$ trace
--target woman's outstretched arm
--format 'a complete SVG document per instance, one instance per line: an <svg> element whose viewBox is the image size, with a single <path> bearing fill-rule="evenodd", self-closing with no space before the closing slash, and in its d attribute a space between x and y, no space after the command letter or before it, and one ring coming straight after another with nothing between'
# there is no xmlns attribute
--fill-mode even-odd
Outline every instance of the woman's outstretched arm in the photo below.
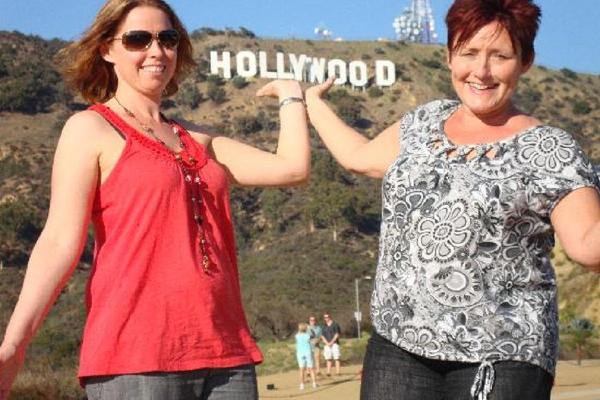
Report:
<svg viewBox="0 0 600 400"><path fill-rule="evenodd" d="M333 78L329 78L325 83L311 87L306 92L306 100L308 113L310 121L333 156L346 170L375 178L381 178L398 155L400 149L399 138L400 122L398 121L370 140L349 126L336 115L322 97L331 87L333 83Z"/></svg>
<svg viewBox="0 0 600 400"><path fill-rule="evenodd" d="M32 339L61 290L73 272L85 243L91 206L98 176L98 154L91 137L88 111L72 117L66 124L58 144L54 160L52 176L50 209L45 226L32 251L20 295L7 327L0 349L0 400L7 399L10 388L23 363L26 348Z"/></svg>
<svg viewBox="0 0 600 400"><path fill-rule="evenodd" d="M297 100L303 98L302 90L298 81L288 80L276 80L267 84L257 91L257 97L275 97L285 102L280 108L280 129L277 149L275 153L268 152L226 137L220 136L214 137L211 142L213 152L217 160L228 169L230 175L235 183L246 186L289 186L303 183L308 179L310 172L310 145L308 125L304 102Z"/></svg>
<svg viewBox="0 0 600 400"><path fill-rule="evenodd" d="M551 215L552 224L559 239L568 256L575 261L596 272L600 273L600 196L594 188L580 188L568 194L555 207Z"/></svg>

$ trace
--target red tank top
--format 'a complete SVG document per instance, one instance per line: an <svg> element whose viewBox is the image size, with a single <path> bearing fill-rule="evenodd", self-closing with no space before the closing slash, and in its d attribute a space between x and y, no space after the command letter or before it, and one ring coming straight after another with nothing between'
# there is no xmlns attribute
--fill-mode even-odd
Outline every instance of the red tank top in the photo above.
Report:
<svg viewBox="0 0 600 400"><path fill-rule="evenodd" d="M126 137L125 148L110 175L97 189L92 214L95 231L94 261L86 292L87 316L81 348L79 377L161 371L181 371L205 368L221 368L261 362L263 357L251 336L242 307L233 230L231 218L227 175L222 167L180 125L181 139L187 152L198 161L195 167L202 182L204 233L208 242L209 274L202 267L202 252L198 242L201 233L193 218L190 198L180 166L164 146L137 131L104 105L95 105L90 108L99 113Z"/></svg>

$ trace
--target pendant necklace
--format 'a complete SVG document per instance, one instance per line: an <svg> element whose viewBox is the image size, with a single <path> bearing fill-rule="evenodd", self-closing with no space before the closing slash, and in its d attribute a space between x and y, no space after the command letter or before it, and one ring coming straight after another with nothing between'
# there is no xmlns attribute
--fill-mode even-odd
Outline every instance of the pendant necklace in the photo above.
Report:
<svg viewBox="0 0 600 400"><path fill-rule="evenodd" d="M115 96L114 99L128 116L136 121L142 129L145 132L159 143L171 154L178 165L183 175L185 184L191 201L191 208L194 220L198 228L199 238L199 247L202 257L202 268L205 273L210 273L211 262L208 256L208 243L203 225L204 219L202 215L203 200L201 188L202 184L198 168L195 168L197 161L194 157L188 154L186 147L181 137L180 129L172 121L168 119L161 113L161 119L168 123L172 130L173 134L177 137L181 151L177 153L155 134L154 129L143 123L136 117L134 113L124 106Z"/></svg>

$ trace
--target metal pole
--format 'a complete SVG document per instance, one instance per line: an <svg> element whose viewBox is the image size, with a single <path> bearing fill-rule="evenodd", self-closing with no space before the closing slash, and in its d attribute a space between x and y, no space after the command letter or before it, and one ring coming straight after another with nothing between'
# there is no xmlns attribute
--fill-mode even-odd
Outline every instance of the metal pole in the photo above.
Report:
<svg viewBox="0 0 600 400"><path fill-rule="evenodd" d="M359 280L358 278L355 278L355 285L356 305L356 312L355 317L357 325L357 337L359 340L361 336L360 327L360 321L358 317L360 311L359 304L359 290L358 286Z"/></svg>

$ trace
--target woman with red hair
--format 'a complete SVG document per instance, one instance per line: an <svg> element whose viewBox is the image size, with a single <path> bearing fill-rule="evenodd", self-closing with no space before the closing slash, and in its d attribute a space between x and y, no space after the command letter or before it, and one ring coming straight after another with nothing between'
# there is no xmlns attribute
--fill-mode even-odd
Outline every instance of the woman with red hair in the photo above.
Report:
<svg viewBox="0 0 600 400"><path fill-rule="evenodd" d="M361 394L363 400L401 399L405 400L472 399L549 399L557 357L558 329L555 276L550 257L556 233L570 258L596 271L600 271L600 198L597 191L598 181L590 163L570 133L546 124L516 108L511 100L520 77L530 69L534 59L534 40L542 11L530 0L455 0L447 15L448 37L448 64L458 100L436 100L418 107L370 141L343 123L321 98L333 83L333 79L306 91L308 115L327 147L346 170L383 179L380 251L371 308L374 331L365 356Z"/></svg>

